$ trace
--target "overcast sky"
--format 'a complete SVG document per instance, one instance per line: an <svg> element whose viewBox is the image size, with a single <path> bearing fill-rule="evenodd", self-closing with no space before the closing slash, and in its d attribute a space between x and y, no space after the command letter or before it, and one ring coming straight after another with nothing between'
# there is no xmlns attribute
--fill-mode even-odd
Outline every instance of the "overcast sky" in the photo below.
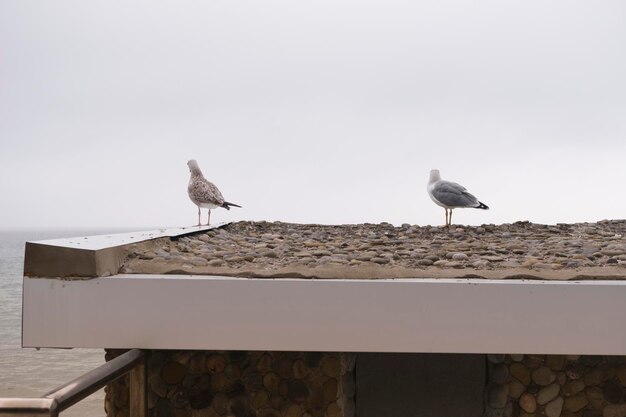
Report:
<svg viewBox="0 0 626 417"><path fill-rule="evenodd" d="M626 2L616 1L450 1L348 0L282 1L206 0L195 2L111 2L1 0L0 4L0 227L139 227L192 225L196 220L196 207L187 199L188 159L197 159L206 177L220 188L226 199L244 208L213 211L213 222L244 219L324 223L390 222L396 224L443 224L445 211L431 202L425 189L430 168L439 168L443 178L463 184L492 210L455 210L453 222L465 224L499 223L523 220L545 223L589 221L626 216Z"/></svg>

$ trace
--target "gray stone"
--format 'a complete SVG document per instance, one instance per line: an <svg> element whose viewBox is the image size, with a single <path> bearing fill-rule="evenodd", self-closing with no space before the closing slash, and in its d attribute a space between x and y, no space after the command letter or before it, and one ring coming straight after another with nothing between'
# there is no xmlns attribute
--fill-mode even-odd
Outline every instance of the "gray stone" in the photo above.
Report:
<svg viewBox="0 0 626 417"><path fill-rule="evenodd" d="M371 263L372 262L379 264L385 264L389 263L389 259L380 257L375 257L371 259Z"/></svg>
<svg viewBox="0 0 626 417"><path fill-rule="evenodd" d="M559 397L554 400L546 405L545 408L545 415L548 417L559 417L561 414L563 407L564 402L563 398Z"/></svg>
<svg viewBox="0 0 626 417"><path fill-rule="evenodd" d="M347 263L347 259L346 258L339 255L335 255L337 256L332 256L329 258L329 262L337 263L339 264L343 264Z"/></svg>
<svg viewBox="0 0 626 417"><path fill-rule="evenodd" d="M592 407L597 409L601 409L605 403L604 395L601 389L596 386L591 387L587 387L585 390L585 394L590 403Z"/></svg>
<svg viewBox="0 0 626 417"><path fill-rule="evenodd" d="M532 379L537 385L544 386L548 385L555 381L556 375L551 369L545 366L542 366L533 371L532 375Z"/></svg>
<svg viewBox="0 0 626 417"><path fill-rule="evenodd" d="M621 403L624 396L624 391L618 382L614 381L607 381L601 386L602 393L605 399L610 403Z"/></svg>
<svg viewBox="0 0 626 417"><path fill-rule="evenodd" d="M612 256L616 256L621 255L626 253L626 245L616 244L610 244L600 251L603 255Z"/></svg>
<svg viewBox="0 0 626 417"><path fill-rule="evenodd" d="M523 354L511 354L509 355L514 362L521 362L523 360L524 356Z"/></svg>
<svg viewBox="0 0 626 417"><path fill-rule="evenodd" d="M530 372L526 366L521 363L513 363L509 368L511 375L519 381L526 386L530 384L531 380Z"/></svg>
<svg viewBox="0 0 626 417"><path fill-rule="evenodd" d="M626 403L624 404L613 404L605 406L603 410L603 417L626 417Z"/></svg>
<svg viewBox="0 0 626 417"><path fill-rule="evenodd" d="M525 390L525 386L521 383L518 381L514 380L509 383L509 395L511 398L518 399Z"/></svg>
<svg viewBox="0 0 626 417"><path fill-rule="evenodd" d="M488 354L487 357L489 362L493 363L494 364L498 364L503 363L505 359L505 355L503 354Z"/></svg>
<svg viewBox="0 0 626 417"><path fill-rule="evenodd" d="M602 371L602 381L605 382L614 379L616 375L616 367L612 365L604 364L600 365L600 367Z"/></svg>
<svg viewBox="0 0 626 417"><path fill-rule="evenodd" d="M581 380L575 380L567 383L563 386L563 394L566 398L567 397L571 396L583 391L585 389L585 385L583 381Z"/></svg>
<svg viewBox="0 0 626 417"><path fill-rule="evenodd" d="M520 406L525 412L529 413L533 413L536 411L537 407L537 403L535 397L531 394L527 393L523 393L525 394L522 394L519 400L519 404Z"/></svg>
<svg viewBox="0 0 626 417"><path fill-rule="evenodd" d="M449 253L447 254L447 258L457 261L463 261L468 259L468 255L464 254L466 253L456 252L452 252L454 253Z"/></svg>
<svg viewBox="0 0 626 417"><path fill-rule="evenodd" d="M542 405L546 404L554 399L558 396L561 387L557 384L551 384L541 389L537 395L537 400L538 404Z"/></svg>
<svg viewBox="0 0 626 417"><path fill-rule="evenodd" d="M461 265L457 262L444 260L439 260L434 262L434 266L437 266L441 268L452 268L460 266Z"/></svg>
<svg viewBox="0 0 626 417"><path fill-rule="evenodd" d="M531 369L535 369L543 365L545 361L545 355L526 355L525 362L527 366Z"/></svg>
<svg viewBox="0 0 626 417"><path fill-rule="evenodd" d="M563 369L564 368L567 361L566 357L563 355L547 355L545 364L551 369L555 371L559 371Z"/></svg>
<svg viewBox="0 0 626 417"><path fill-rule="evenodd" d="M603 378L603 371L599 368L594 368L585 374L583 379L586 385L589 386L599 385L602 382Z"/></svg>
<svg viewBox="0 0 626 417"><path fill-rule="evenodd" d="M565 399L564 404L564 408L568 411L575 412L579 411L585 407L589 402L585 394L584 393L580 393Z"/></svg>
<svg viewBox="0 0 626 417"><path fill-rule="evenodd" d="M208 265L208 261L205 259L201 257L196 256L191 258L190 259L189 261L195 266L206 266Z"/></svg>
<svg viewBox="0 0 626 417"><path fill-rule="evenodd" d="M531 266L536 269L541 269L556 270L560 269L564 266L563 265L556 263L550 263L538 262Z"/></svg>
<svg viewBox="0 0 626 417"><path fill-rule="evenodd" d="M192 356L188 362L189 370L194 373L199 373L203 372L206 368L206 360L205 356L203 352L198 352L198 353Z"/></svg>

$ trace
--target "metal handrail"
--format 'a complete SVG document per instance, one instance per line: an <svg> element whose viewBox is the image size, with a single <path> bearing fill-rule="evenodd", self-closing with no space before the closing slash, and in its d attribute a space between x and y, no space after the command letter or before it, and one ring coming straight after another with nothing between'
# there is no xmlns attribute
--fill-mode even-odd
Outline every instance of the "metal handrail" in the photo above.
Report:
<svg viewBox="0 0 626 417"><path fill-rule="evenodd" d="M0 398L0 416L49 416L54 417L58 416L58 404L56 400L47 398Z"/></svg>
<svg viewBox="0 0 626 417"><path fill-rule="evenodd" d="M44 416L57 417L59 413L77 403L116 379L134 369L140 368L140 374L131 380L131 392L133 388L133 380L145 385L145 353L138 349L133 349L91 371L53 390L39 398L0 398L0 417L19 416ZM134 387L136 391L142 391L135 395L139 398L145 398L145 387ZM145 410L131 410L131 416L145 414ZM138 408L145 408L145 403Z"/></svg>

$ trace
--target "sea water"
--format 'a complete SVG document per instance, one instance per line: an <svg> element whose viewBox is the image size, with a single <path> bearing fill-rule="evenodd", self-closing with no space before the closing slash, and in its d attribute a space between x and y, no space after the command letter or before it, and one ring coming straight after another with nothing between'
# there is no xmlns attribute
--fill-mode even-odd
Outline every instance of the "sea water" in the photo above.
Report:
<svg viewBox="0 0 626 417"><path fill-rule="evenodd" d="M43 349L39 350L21 348L21 330L22 284L25 242L29 241L130 231L122 230L102 229L98 230L0 230L0 397L39 397L104 363L104 349ZM104 417L104 391L100 390L84 400L61 413L62 417Z"/></svg>

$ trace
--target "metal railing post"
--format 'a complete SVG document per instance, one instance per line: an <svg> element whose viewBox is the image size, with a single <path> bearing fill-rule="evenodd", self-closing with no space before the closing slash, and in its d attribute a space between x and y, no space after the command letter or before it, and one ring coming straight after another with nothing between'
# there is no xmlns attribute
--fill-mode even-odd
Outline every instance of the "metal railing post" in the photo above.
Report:
<svg viewBox="0 0 626 417"><path fill-rule="evenodd" d="M147 358L145 353L142 361L129 372L129 397L130 417L147 417Z"/></svg>

